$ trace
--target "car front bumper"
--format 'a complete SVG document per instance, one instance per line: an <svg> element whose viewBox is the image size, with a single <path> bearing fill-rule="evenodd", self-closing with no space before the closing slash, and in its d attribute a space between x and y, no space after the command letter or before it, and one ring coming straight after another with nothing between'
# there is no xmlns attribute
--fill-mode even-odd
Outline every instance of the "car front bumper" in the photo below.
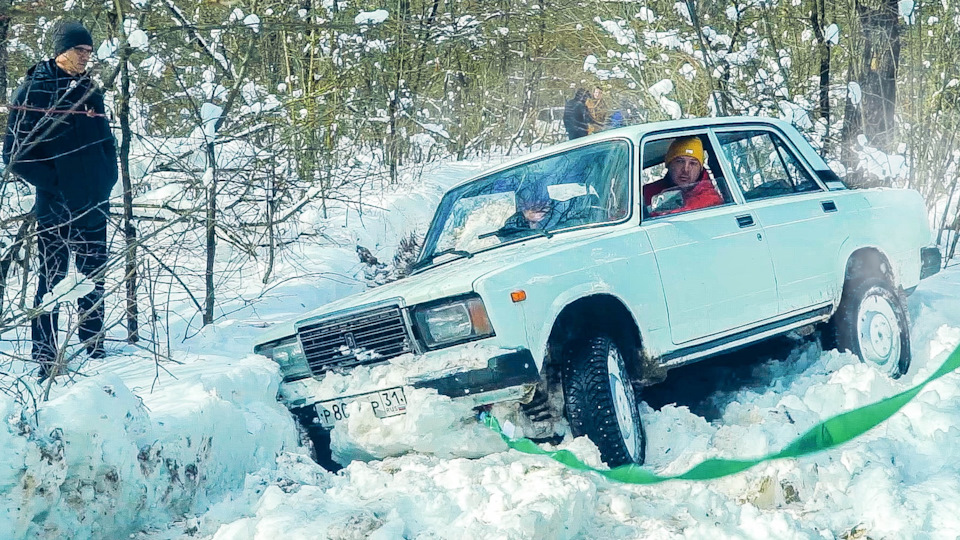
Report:
<svg viewBox="0 0 960 540"><path fill-rule="evenodd" d="M539 374L537 366L530 351L522 349L490 357L485 368L467 370L433 378L421 378L404 386L421 389L435 389L438 394L469 402L473 406L478 406L521 398L529 394L530 387L539 381ZM320 399L299 399L295 401L286 400L286 404L308 430L321 429L316 406Z"/></svg>

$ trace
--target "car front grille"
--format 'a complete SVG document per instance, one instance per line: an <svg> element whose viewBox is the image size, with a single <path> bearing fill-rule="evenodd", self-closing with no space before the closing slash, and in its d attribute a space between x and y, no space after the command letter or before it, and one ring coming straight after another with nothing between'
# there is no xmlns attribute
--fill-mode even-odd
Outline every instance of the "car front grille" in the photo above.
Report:
<svg viewBox="0 0 960 540"><path fill-rule="evenodd" d="M406 324L400 308L394 305L334 318L308 323L298 328L298 335L309 366L316 376L333 368L346 367L385 361L412 350Z"/></svg>

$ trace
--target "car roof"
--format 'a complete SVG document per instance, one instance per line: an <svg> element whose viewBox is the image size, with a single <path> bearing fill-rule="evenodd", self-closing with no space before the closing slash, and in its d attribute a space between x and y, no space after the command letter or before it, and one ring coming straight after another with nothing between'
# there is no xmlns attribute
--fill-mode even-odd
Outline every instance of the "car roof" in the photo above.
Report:
<svg viewBox="0 0 960 540"><path fill-rule="evenodd" d="M657 132L724 126L751 125L763 124L781 129L794 129L791 124L779 119L766 117L744 116L730 116L726 117L694 118L646 123L606 130L587 136L549 146L505 162L497 166L486 170L452 187L454 189L496 172L508 169L513 167L570 149L605 140L629 139L633 144L639 144L640 140L646 135Z"/></svg>

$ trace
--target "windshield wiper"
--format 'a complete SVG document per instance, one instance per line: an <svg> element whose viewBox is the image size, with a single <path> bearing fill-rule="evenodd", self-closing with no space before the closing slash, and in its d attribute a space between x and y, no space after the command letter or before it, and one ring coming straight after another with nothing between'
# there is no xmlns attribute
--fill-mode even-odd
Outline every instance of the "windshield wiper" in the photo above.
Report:
<svg viewBox="0 0 960 540"><path fill-rule="evenodd" d="M523 233L531 233L551 238L554 234L545 229L539 229L525 228L510 226L506 226L491 232L484 233L477 236L478 239L482 239L494 236L499 236L497 237L515 235Z"/></svg>
<svg viewBox="0 0 960 540"><path fill-rule="evenodd" d="M461 257L471 258L474 254L469 251L451 248L433 254L413 264L410 270L416 270L429 265L437 258L444 255L449 254L459 255Z"/></svg>

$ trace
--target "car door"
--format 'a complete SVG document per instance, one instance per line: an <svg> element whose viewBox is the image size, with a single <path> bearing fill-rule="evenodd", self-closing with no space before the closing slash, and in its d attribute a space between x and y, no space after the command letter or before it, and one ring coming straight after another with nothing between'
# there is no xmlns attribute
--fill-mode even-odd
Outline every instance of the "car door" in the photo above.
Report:
<svg viewBox="0 0 960 540"><path fill-rule="evenodd" d="M654 251L665 297L672 341L678 345L745 327L775 316L778 310L778 300L773 266L762 226L754 214L732 196L721 175L713 174L713 179L724 200L723 205L658 217L645 217L642 225L647 233ZM653 136L642 141L644 170L641 176L648 180L655 179L656 160L662 160L670 141L678 135L698 135L704 144L708 171L721 171L712 148L717 144L705 129L698 132Z"/></svg>
<svg viewBox="0 0 960 540"><path fill-rule="evenodd" d="M778 131L768 127L753 127L746 129L715 129L724 166L731 181L739 188L746 203L746 207L764 229L778 283L780 314L796 313L831 302L839 296L837 274L838 252L847 235L841 221L845 210L842 197L826 189L809 169L798 153Z"/></svg>

